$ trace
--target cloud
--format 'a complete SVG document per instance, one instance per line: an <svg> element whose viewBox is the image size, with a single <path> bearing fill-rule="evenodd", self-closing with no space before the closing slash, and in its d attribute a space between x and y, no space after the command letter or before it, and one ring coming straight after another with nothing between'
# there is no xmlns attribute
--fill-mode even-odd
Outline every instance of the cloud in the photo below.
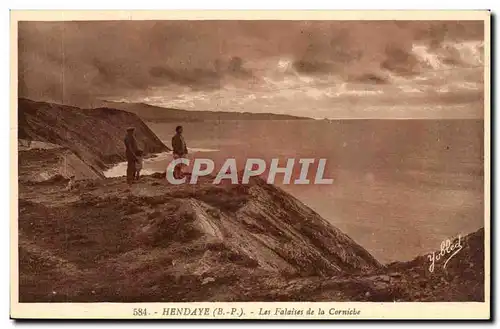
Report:
<svg viewBox="0 0 500 329"><path fill-rule="evenodd" d="M386 21L101 21L75 22L19 22L19 96L65 103L82 103L95 98L129 93L159 86L178 86L199 89L220 88L234 79L259 79L259 64L267 58L276 57L292 58L294 68L300 72L314 75L334 74L351 78L359 77L380 83L378 71L384 68L398 73L418 72L418 66L411 49L414 42L421 42L437 48L446 40L481 40L483 36L482 22L408 22Z"/></svg>

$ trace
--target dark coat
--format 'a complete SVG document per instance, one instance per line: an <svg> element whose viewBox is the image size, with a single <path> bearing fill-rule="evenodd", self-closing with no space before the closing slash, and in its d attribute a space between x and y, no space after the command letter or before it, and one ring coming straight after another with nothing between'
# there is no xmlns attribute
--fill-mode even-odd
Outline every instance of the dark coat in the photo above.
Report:
<svg viewBox="0 0 500 329"><path fill-rule="evenodd" d="M138 150L137 141L135 137L135 136L127 134L124 140L125 145L126 149L126 154L127 160L135 160L136 158L136 154Z"/></svg>
<svg viewBox="0 0 500 329"><path fill-rule="evenodd" d="M172 143L173 153L179 155L184 155L188 153L187 146L182 135L180 134L175 134L172 138Z"/></svg>

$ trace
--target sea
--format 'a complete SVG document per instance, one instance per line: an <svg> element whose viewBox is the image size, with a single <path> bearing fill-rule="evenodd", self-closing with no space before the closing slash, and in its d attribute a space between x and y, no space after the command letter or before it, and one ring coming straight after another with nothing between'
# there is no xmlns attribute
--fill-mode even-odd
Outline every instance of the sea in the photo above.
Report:
<svg viewBox="0 0 500 329"><path fill-rule="evenodd" d="M401 75L378 67L362 66L360 62L351 65L371 74L350 76L337 72L326 75L298 72L291 59L284 57L270 58L258 64L261 70L254 83L236 79L225 81L221 88L211 90L174 87L154 88L136 95L120 96L112 100L147 103L152 105L194 110L279 113L307 117L315 120L268 120L214 121L182 123L191 157L210 157L219 167L226 158L235 158L241 167L247 158L279 159L298 158L327 159L325 177L334 179L330 185L283 185L278 178L275 183L310 207L335 226L347 234L382 262L405 261L438 249L442 241L472 232L484 226L484 126L484 77L485 63L483 41L445 42L439 47L415 43L409 52L418 64L418 70ZM151 129L169 146L177 123L147 122ZM165 152L145 161L145 172L164 171L172 155ZM108 171L108 175L125 174L124 163Z"/></svg>
<svg viewBox="0 0 500 329"><path fill-rule="evenodd" d="M237 158L238 170L242 169L247 158L262 158L269 162L273 158L280 158L280 165L285 165L286 158L302 158L327 159L325 178L332 178L334 183L327 185L287 185L282 183L282 175L277 175L275 183L310 207L335 226L347 234L382 262L405 261L438 249L443 240L470 233L484 226L484 172L483 119L446 119L442 120L321 120L259 121L223 121L183 123L185 138L189 148L190 158L200 157L213 159L218 170L226 158ZM171 153L165 152L145 160L143 173L164 172L172 157ZM177 124L171 123L148 123L151 129L168 145ZM105 173L109 177L125 175L126 164L122 162Z"/></svg>

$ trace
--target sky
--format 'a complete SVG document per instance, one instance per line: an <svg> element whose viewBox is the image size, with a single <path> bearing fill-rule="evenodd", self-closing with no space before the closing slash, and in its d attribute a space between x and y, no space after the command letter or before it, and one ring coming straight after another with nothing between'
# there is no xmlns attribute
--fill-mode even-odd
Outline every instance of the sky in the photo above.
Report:
<svg viewBox="0 0 500 329"><path fill-rule="evenodd" d="M90 107L99 99L146 102L156 105L190 109L288 113L318 117L342 117L391 116L402 112L413 113L410 107L436 104L446 109L438 111L464 117L482 116L482 109L467 104L481 104L483 89L483 23L475 21L91 21L72 22L19 22L19 97ZM451 105L456 105L463 110L449 110Z"/></svg>

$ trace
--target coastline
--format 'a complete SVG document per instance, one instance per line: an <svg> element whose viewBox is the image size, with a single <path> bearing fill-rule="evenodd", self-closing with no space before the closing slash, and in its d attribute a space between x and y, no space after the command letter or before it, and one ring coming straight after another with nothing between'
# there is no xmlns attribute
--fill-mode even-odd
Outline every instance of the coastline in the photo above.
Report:
<svg viewBox="0 0 500 329"><path fill-rule="evenodd" d="M155 163L157 163L161 161L165 161L165 169L172 158L172 151L167 151L165 152L155 153L151 154L144 159L144 165ZM127 162L123 161L115 164L111 167L103 172L103 173L106 178L121 177L125 176L126 172ZM220 150L201 148L188 148L190 154L194 153L211 152L219 152ZM161 173L165 170L156 170L149 168L144 168L140 171L144 175L150 175L156 173Z"/></svg>

